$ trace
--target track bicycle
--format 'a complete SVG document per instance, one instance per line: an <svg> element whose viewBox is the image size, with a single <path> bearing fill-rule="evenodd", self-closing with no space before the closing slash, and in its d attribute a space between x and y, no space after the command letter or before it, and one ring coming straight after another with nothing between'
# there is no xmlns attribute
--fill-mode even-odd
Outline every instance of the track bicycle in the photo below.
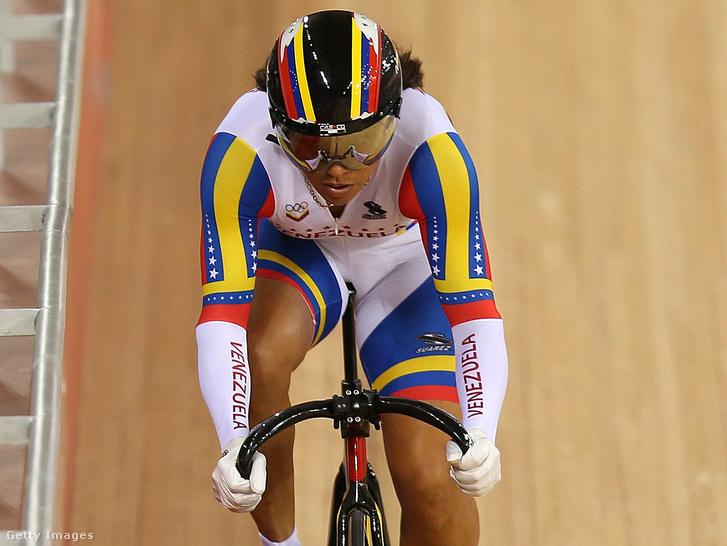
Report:
<svg viewBox="0 0 727 546"><path fill-rule="evenodd" d="M389 413L403 414L424 422L448 434L457 444L464 454L473 443L459 421L445 411L424 402L400 397L380 396L376 390L364 389L358 376L353 303L355 289L349 284L349 300L342 320L343 338L344 376L341 396L335 395L329 399L301 403L276 413L253 428L241 447L237 461L237 469L245 479L249 479L254 454L262 444L278 433L302 421L314 418L330 418L335 429L340 429L344 445L344 457L334 482L329 523L328 546L389 546L390 544L379 483L366 454L366 439L370 433L370 424L379 430L381 415Z"/></svg>

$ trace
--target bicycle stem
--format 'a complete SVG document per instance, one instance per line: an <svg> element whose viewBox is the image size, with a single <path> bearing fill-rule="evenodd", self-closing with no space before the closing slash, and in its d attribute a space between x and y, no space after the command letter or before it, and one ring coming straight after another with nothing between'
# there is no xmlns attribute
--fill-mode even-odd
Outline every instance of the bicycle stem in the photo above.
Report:
<svg viewBox="0 0 727 546"><path fill-rule="evenodd" d="M352 283L346 283L348 290L348 298L347 305L342 318L343 342L344 352L343 356L344 360L344 371L343 392L345 393L347 387L360 390L362 385L358 379L357 358L357 348L355 340L354 299L356 291Z"/></svg>

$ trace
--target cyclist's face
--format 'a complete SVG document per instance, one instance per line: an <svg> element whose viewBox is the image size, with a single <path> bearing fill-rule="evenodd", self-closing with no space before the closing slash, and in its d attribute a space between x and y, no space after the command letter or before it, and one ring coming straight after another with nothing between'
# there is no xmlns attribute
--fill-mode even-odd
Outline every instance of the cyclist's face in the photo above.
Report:
<svg viewBox="0 0 727 546"><path fill-rule="evenodd" d="M329 205L338 206L344 205L360 192L374 173L378 161L359 169L349 169L337 162L332 162L329 168L323 173L308 172L304 173L311 184L326 201Z"/></svg>

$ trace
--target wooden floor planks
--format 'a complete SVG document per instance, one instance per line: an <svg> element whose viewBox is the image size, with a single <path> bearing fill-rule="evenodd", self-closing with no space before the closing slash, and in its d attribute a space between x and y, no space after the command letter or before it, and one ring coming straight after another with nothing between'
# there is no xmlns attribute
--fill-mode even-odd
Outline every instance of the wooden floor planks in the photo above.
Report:
<svg viewBox="0 0 727 546"><path fill-rule="evenodd" d="M424 61L426 88L444 103L479 166L483 211L500 310L505 315L512 377L497 440L503 454L503 483L481 503L482 545L715 545L727 542L727 228L727 64L727 10L720 0L685 4L671 0L567 2L384 2L339 1L334 6L361 10L380 22L397 43L411 47ZM217 442L197 386L193 329L199 307L197 183L202 160L211 134L235 98L252 85L251 74L262 64L278 32L301 13L293 2L190 2L126 0L115 5L108 119L93 231L73 236L87 238L94 254L89 277L84 379L72 530L93 533L98 544L256 544L256 533L249 517L227 514L212 498L209 479L217 454ZM336 434L319 423L299 426L297 460L299 525L305 544L322 544L330 483L340 451ZM338 339L335 334L313 352L295 379L295 399L326 397L338 390ZM333 2L313 1L305 9L334 7Z"/></svg>

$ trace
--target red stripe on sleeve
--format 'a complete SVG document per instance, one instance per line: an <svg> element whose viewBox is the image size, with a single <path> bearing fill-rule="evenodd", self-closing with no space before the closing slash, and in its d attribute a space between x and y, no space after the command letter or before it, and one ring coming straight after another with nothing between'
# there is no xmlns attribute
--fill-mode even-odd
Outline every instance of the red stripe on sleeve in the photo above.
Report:
<svg viewBox="0 0 727 546"><path fill-rule="evenodd" d="M200 262L201 278L201 282L203 285L207 283L206 268L205 243L204 223L201 227L200 248Z"/></svg>
<svg viewBox="0 0 727 546"><path fill-rule="evenodd" d="M487 278L492 280L492 274L490 265L490 261L488 249L487 245L486 245L484 236L481 231L480 234L481 240L484 244L485 264L485 275Z"/></svg>
<svg viewBox="0 0 727 546"><path fill-rule="evenodd" d="M258 214L258 218L269 218L274 212L275 206L275 202L274 195L272 189L270 189L267 197L261 209Z"/></svg>
<svg viewBox="0 0 727 546"><path fill-rule="evenodd" d="M501 317L496 307L494 300L484 300L475 302L452 305L444 304L442 305L449 321L452 326L466 322L470 320L483 319L500 319Z"/></svg>
<svg viewBox="0 0 727 546"><path fill-rule="evenodd" d="M423 241L427 240L425 235L426 225L425 218L415 190L410 168L408 165L403 176L401 185L399 190L398 203L400 211L407 217L417 220L421 225Z"/></svg>
<svg viewBox="0 0 727 546"><path fill-rule="evenodd" d="M243 304L225 304L227 305L213 304L207 305L202 308L198 324L214 321L220 321L234 323L246 329L250 312L250 302Z"/></svg>

